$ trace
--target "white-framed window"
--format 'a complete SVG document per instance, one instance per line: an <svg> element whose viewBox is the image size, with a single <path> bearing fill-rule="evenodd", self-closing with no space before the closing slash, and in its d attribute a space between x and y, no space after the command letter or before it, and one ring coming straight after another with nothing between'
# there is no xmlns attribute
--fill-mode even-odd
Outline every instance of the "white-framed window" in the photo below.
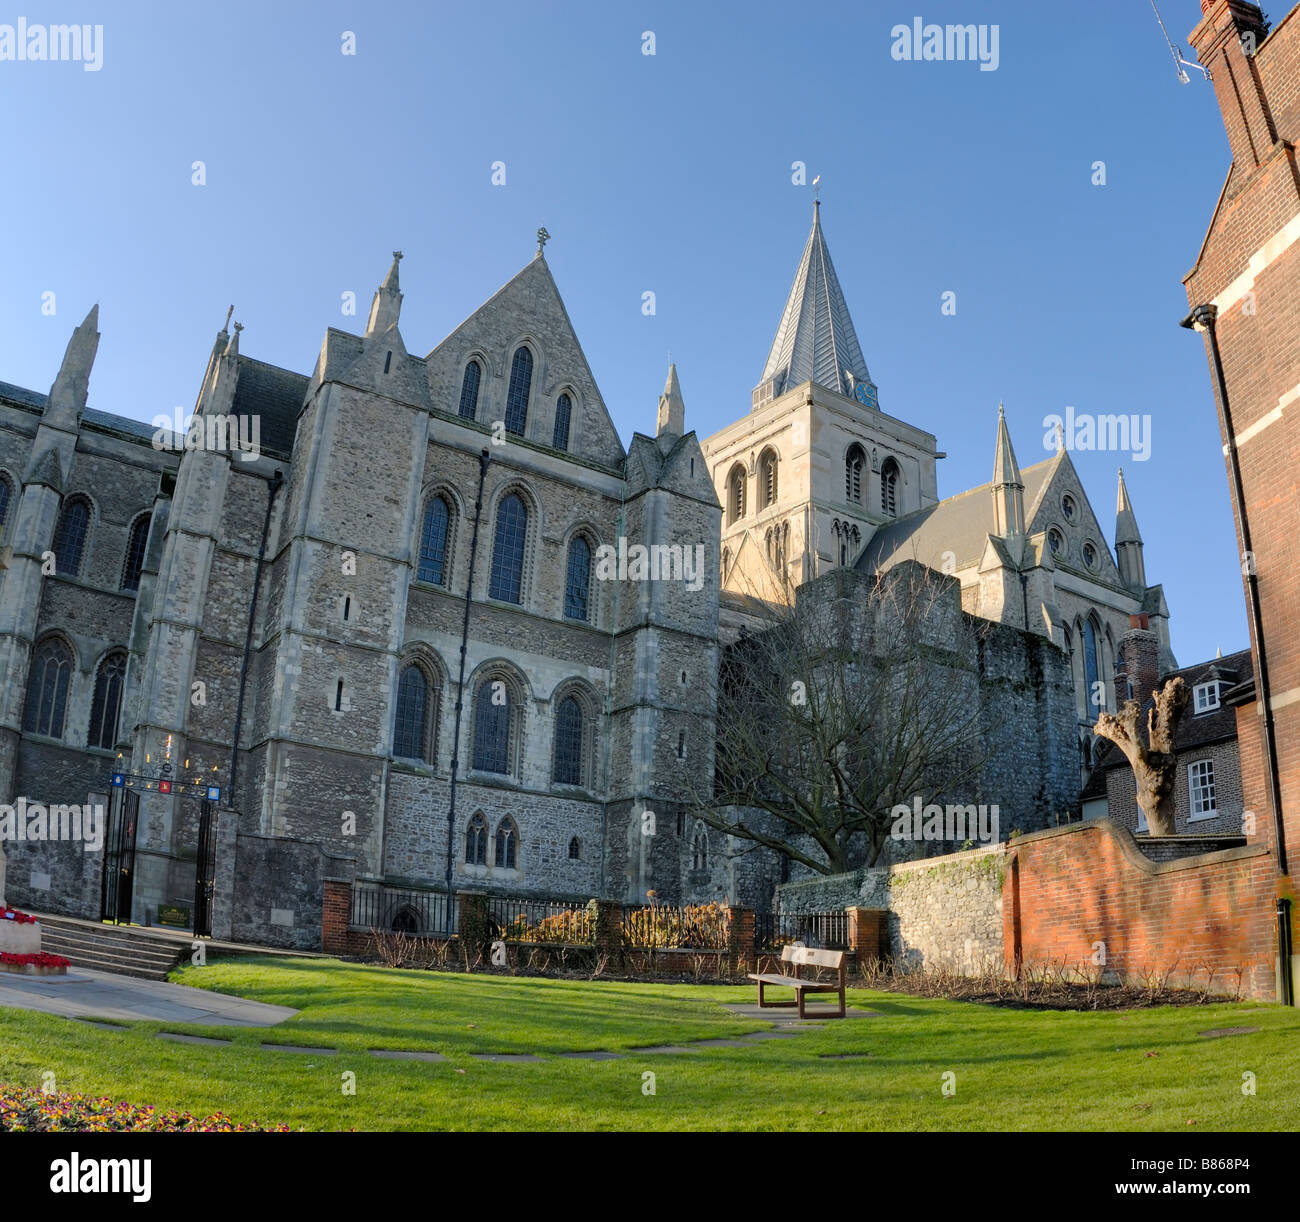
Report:
<svg viewBox="0 0 1300 1222"><path fill-rule="evenodd" d="M1207 818L1217 814L1216 795L1213 762L1207 759L1194 762L1188 766L1190 819Z"/></svg>
<svg viewBox="0 0 1300 1222"><path fill-rule="evenodd" d="M1220 708L1219 692L1220 684L1216 681L1196 685L1193 690L1194 714L1197 715Z"/></svg>

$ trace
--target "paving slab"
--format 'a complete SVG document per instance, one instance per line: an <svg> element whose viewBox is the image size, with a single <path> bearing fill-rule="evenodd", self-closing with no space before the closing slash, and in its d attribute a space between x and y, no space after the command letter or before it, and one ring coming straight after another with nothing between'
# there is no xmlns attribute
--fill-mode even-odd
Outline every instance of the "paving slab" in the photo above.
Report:
<svg viewBox="0 0 1300 1222"><path fill-rule="evenodd" d="M12 1007L72 1018L101 1018L129 1021L161 1021L213 1026L263 1027L276 1025L299 1013L293 1008L277 1006L166 982L142 980L86 968L70 968L64 977L29 977L7 974L0 978L0 1007Z"/></svg>
<svg viewBox="0 0 1300 1222"><path fill-rule="evenodd" d="M1255 1033L1261 1029L1256 1026L1242 1026L1238 1027L1218 1028L1199 1032L1198 1036L1206 1038L1217 1038Z"/></svg>
<svg viewBox="0 0 1300 1222"><path fill-rule="evenodd" d="M660 1045L658 1046L634 1047L628 1051L632 1054L637 1055L641 1054L648 1055L667 1055L687 1053L695 1050L689 1046Z"/></svg>
<svg viewBox="0 0 1300 1222"><path fill-rule="evenodd" d="M541 1062L545 1058L532 1054L472 1054L474 1059L487 1062L502 1063L518 1063Z"/></svg>
<svg viewBox="0 0 1300 1222"><path fill-rule="evenodd" d="M794 1008L776 1007L769 1006L760 1008L756 1003L738 1004L728 1004L723 1007L730 1012L744 1018L785 1025L807 1025L842 1021L837 1012L833 1013L817 1008L816 1002L810 1002L804 1019L800 1021ZM882 1013L851 1007L846 1008L846 1019L857 1019L883 1017Z"/></svg>
<svg viewBox="0 0 1300 1222"><path fill-rule="evenodd" d="M426 1062L444 1062L448 1059L438 1052L430 1051L370 1049L370 1054L376 1057L386 1059L419 1061Z"/></svg>
<svg viewBox="0 0 1300 1222"><path fill-rule="evenodd" d="M263 1042L260 1046L263 1050L327 1056L336 1055L338 1050L334 1048L307 1046Z"/></svg>
<svg viewBox="0 0 1300 1222"><path fill-rule="evenodd" d="M175 1042L224 1047L228 1048L232 1046L232 1041L173 1032L159 1031L158 1038Z"/></svg>
<svg viewBox="0 0 1300 1222"><path fill-rule="evenodd" d="M594 1061L605 1061L619 1059L622 1054L606 1051L589 1051L567 1052L558 1054L561 1058Z"/></svg>

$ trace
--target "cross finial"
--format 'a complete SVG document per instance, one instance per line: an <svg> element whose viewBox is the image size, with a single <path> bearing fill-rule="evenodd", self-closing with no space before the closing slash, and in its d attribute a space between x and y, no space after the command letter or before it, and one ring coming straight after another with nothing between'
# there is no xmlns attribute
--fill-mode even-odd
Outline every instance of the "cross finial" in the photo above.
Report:
<svg viewBox="0 0 1300 1222"><path fill-rule="evenodd" d="M400 261L404 257L403 252L399 251L394 251L393 254L394 261L396 262Z"/></svg>
<svg viewBox="0 0 1300 1222"><path fill-rule="evenodd" d="M537 230L538 247L537 252L539 255L543 253L544 246L551 236L544 226Z"/></svg>
<svg viewBox="0 0 1300 1222"><path fill-rule="evenodd" d="M1057 452L1059 453L1064 450L1064 435L1062 422L1058 421L1055 429Z"/></svg>
<svg viewBox="0 0 1300 1222"><path fill-rule="evenodd" d="M241 323L237 322L234 324L234 328L237 333L242 332L245 326Z"/></svg>

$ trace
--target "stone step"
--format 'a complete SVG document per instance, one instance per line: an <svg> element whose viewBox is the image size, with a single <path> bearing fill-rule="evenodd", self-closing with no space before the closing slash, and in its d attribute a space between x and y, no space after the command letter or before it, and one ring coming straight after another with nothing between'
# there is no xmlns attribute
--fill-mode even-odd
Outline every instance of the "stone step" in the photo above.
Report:
<svg viewBox="0 0 1300 1222"><path fill-rule="evenodd" d="M165 981L168 975L168 969L144 966L137 961L103 957L64 950L54 950L49 953L60 954L69 959L74 968L80 968L154 981Z"/></svg>
<svg viewBox="0 0 1300 1222"><path fill-rule="evenodd" d="M158 957L169 960L177 958L185 948L185 944L159 941L149 941L117 937L110 933L89 932L74 928L51 926L43 921L41 925L43 941L49 942L58 941L90 948L101 948L124 951L150 958Z"/></svg>
<svg viewBox="0 0 1300 1222"><path fill-rule="evenodd" d="M166 973L176 966L179 956L154 953L143 954L123 949L78 942L56 937L42 937L42 949L68 958L74 962L89 958L135 965L145 969Z"/></svg>
<svg viewBox="0 0 1300 1222"><path fill-rule="evenodd" d="M42 918L42 949L69 959L74 966L151 980L164 980L181 959L187 947L185 942L155 936L130 928L92 924L56 918Z"/></svg>

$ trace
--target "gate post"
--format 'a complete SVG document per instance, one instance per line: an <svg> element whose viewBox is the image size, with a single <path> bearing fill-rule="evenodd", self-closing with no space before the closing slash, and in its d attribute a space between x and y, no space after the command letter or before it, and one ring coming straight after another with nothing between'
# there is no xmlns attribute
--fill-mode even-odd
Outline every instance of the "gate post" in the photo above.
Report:
<svg viewBox="0 0 1300 1222"><path fill-rule="evenodd" d="M214 845L215 859L212 884L211 938L219 940L233 940L233 908L239 811L228 808L219 808L215 813Z"/></svg>

